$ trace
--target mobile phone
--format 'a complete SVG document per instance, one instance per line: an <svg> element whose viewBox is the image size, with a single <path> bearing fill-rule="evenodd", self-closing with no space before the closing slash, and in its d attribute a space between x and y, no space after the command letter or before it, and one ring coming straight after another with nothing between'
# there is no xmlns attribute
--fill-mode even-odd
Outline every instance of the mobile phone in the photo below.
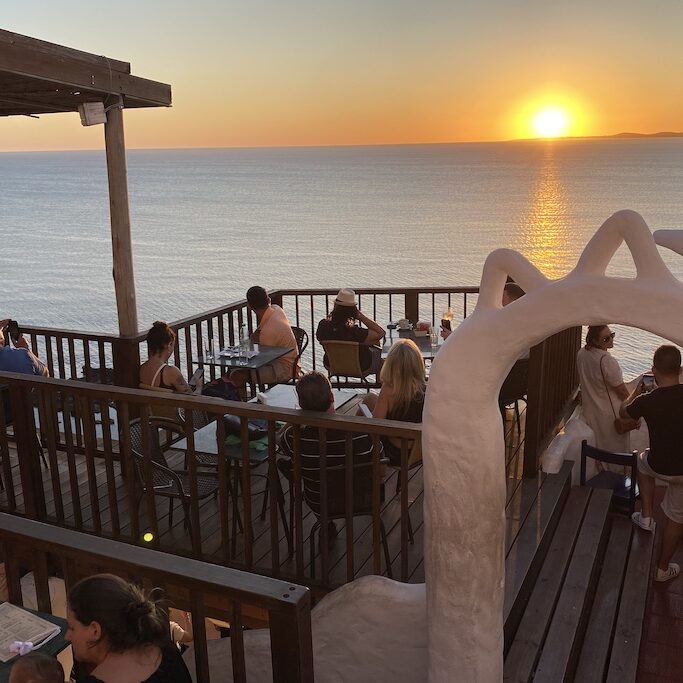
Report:
<svg viewBox="0 0 683 683"><path fill-rule="evenodd" d="M204 368L198 368L191 377L189 381L189 386L194 389L197 385L200 379L203 379L204 373Z"/></svg>
<svg viewBox="0 0 683 683"><path fill-rule="evenodd" d="M653 375L648 373L643 375L643 386L644 390L649 392L655 388L655 379Z"/></svg>
<svg viewBox="0 0 683 683"><path fill-rule="evenodd" d="M16 320L10 320L8 326L8 333L12 340L15 344L19 339L20 335L20 330L18 324Z"/></svg>

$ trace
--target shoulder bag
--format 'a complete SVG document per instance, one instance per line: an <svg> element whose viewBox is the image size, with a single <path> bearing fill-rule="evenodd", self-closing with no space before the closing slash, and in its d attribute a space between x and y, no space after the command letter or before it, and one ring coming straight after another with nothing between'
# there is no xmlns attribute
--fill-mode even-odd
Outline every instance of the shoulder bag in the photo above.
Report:
<svg viewBox="0 0 683 683"><path fill-rule="evenodd" d="M622 418L617 415L612 402L609 387L607 384L602 363L605 356L600 359L600 368L603 380L607 393L608 398L614 417L614 428L618 434L624 434L636 429L640 429L640 419L635 419L630 417L626 418Z"/></svg>

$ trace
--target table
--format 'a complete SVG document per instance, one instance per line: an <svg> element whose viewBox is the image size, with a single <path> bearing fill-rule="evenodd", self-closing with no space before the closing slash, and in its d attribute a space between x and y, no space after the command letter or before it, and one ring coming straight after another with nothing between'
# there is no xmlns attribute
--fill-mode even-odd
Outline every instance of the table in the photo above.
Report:
<svg viewBox="0 0 683 683"><path fill-rule="evenodd" d="M277 385L262 394L267 400L267 406L275 408L298 409L298 402L294 385ZM195 452L203 453L211 455L218 455L217 432L217 421L212 422L193 433L194 439ZM344 408L354 409L358 401L352 400L360 397L356 390L333 390L335 402L335 410L339 412L346 412ZM268 456L267 450L261 451L250 449L250 463L255 464L267 460ZM242 460L241 446L225 446L225 453L227 458L237 460ZM173 448L187 450L187 438L174 443ZM257 402L253 398L250 403Z"/></svg>
<svg viewBox="0 0 683 683"><path fill-rule="evenodd" d="M206 365L234 369L245 369L257 371L262 367L285 355L295 350L287 347L278 347L258 345L258 353L245 363L241 362L237 356L231 357L221 356L218 354L212 359L206 359L202 356L193 357L193 362L199 366Z"/></svg>
<svg viewBox="0 0 683 683"><path fill-rule="evenodd" d="M67 627L67 623L65 619L46 613L27 608L22 608L60 627L60 632L46 643L34 651L43 653L55 657L71 644L65 639ZM0 663L0 683L6 683L9 679L10 671L17 658L14 658L8 662ZM69 672L64 672L68 678Z"/></svg>
<svg viewBox="0 0 683 683"><path fill-rule="evenodd" d="M435 350L431 347L430 335L416 337L413 330L389 329L382 349L382 358L386 358L391 347L395 343L400 339L408 338L414 341L420 350L423 359L432 361L444 341L440 337L439 344Z"/></svg>

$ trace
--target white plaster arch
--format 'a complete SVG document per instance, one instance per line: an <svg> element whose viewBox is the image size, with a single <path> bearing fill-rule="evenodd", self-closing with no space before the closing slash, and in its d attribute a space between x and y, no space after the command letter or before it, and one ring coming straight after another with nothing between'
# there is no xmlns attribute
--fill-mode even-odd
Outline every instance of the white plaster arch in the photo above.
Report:
<svg viewBox="0 0 683 683"><path fill-rule="evenodd" d="M566 327L604 322L624 324L646 330L683 345L683 304L683 285L672 275L660 257L656 243L683 254L683 231L657 231L654 237L638 212L626 210L615 213L601 226L586 247L575 268L565 277L550 281L522 256L511 250L494 250L485 263L478 302L474 312L455 330L437 356L431 372L425 411L423 437L425 498L425 564L427 584L429 683L457 681L494 683L503 680L504 513L505 506L504 443L497 398L502 381L522 351ZM636 278L607 277L604 272L614 254L625 240L636 265ZM506 276L510 275L528 294L505 308L500 305Z"/></svg>

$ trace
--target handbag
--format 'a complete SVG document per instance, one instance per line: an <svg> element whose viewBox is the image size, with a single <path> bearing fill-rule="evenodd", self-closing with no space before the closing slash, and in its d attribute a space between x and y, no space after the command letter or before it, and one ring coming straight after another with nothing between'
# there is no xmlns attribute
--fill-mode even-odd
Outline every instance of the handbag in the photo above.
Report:
<svg viewBox="0 0 683 683"><path fill-rule="evenodd" d="M614 409L611 397L604 373L602 363L604 356L600 361L600 368L603 380L607 393L608 398L614 417L614 427L617 433L621 435L628 433L630 431L640 428L640 419L618 417Z"/></svg>

